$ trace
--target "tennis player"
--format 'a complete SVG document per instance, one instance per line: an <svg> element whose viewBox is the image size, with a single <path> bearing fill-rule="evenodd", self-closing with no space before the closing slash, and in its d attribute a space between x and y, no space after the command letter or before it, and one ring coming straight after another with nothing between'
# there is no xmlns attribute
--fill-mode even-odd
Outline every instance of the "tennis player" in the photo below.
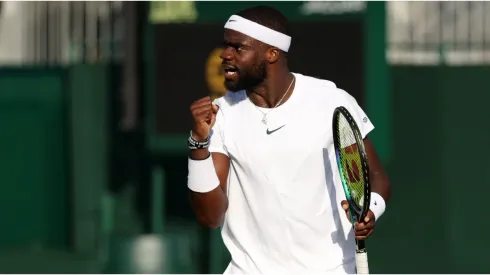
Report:
<svg viewBox="0 0 490 275"><path fill-rule="evenodd" d="M287 59L291 41L287 19L277 10L264 6L257 6L232 15L224 26L224 50L221 55L228 94L212 102L208 96L195 101L190 107L194 122L189 140L188 183L192 205L198 220L204 226L214 228L221 227L222 238L233 259L224 274L263 273L277 274L282 273L355 273L355 239L365 239L373 233L375 222L383 213L390 195L390 182L367 135L374 127L354 98L331 82L288 71ZM347 205L335 161L332 127L333 109L344 105L355 118L363 136L369 160L372 195L370 210L364 221L356 224L354 231L346 215ZM316 57L314 52L304 56L305 63Z"/></svg>

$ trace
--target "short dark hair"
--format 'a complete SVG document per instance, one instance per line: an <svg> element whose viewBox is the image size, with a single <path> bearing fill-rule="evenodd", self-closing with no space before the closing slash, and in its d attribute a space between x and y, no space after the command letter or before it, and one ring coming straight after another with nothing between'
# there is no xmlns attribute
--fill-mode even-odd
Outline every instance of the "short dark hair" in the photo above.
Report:
<svg viewBox="0 0 490 275"><path fill-rule="evenodd" d="M253 7L241 11L235 14L269 28L284 34L290 36L290 29L288 19L278 10L268 6L261 5Z"/></svg>

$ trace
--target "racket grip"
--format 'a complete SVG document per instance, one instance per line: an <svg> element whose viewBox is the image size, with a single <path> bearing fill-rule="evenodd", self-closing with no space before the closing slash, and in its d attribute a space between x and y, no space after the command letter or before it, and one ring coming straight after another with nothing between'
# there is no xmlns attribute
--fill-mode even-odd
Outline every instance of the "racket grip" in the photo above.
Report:
<svg viewBox="0 0 490 275"><path fill-rule="evenodd" d="M367 252L363 251L359 252L356 252L356 266L357 274L369 274L368 260L367 256Z"/></svg>

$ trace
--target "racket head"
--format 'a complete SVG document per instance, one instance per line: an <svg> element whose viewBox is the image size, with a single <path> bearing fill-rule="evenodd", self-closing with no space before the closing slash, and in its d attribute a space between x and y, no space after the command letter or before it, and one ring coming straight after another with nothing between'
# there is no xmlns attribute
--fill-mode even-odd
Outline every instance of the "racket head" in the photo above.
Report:
<svg viewBox="0 0 490 275"><path fill-rule="evenodd" d="M341 106L335 109L333 117L333 136L335 153L340 177L345 194L347 200L351 209L351 213L355 213L358 221L363 219L369 210L371 187L369 181L369 168L367 160L367 156L363 140L357 124L348 110L345 107Z"/></svg>

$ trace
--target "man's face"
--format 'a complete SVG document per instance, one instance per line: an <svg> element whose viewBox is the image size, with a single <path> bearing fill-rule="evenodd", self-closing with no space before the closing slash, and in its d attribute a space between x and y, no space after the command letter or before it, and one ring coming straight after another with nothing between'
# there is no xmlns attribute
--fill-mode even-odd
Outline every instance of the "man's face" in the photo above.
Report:
<svg viewBox="0 0 490 275"><path fill-rule="evenodd" d="M233 30L226 29L224 35L224 50L219 57L222 59L222 67L225 72L225 86L229 91L234 92L254 87L263 82L267 75L266 70L267 63L264 57L265 49L262 43L254 39Z"/></svg>

